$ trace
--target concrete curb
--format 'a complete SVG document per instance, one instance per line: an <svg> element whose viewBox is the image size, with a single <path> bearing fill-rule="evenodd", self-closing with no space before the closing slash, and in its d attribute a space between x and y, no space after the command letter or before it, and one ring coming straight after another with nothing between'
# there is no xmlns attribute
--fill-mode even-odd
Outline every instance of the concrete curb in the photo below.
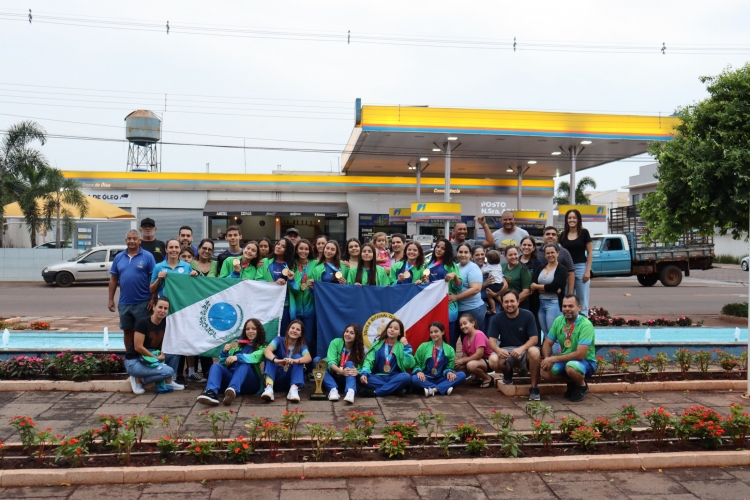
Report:
<svg viewBox="0 0 750 500"><path fill-rule="evenodd" d="M662 381L628 383L622 382L589 384L589 393L597 393L672 391L702 391L737 390L742 391L747 388L747 380L731 380L726 380ZM497 383L497 390L508 397L523 396L528 396L530 385L505 385ZM543 384L538 386L542 395L557 394L563 394L566 390L566 385L560 384Z"/></svg>
<svg viewBox="0 0 750 500"><path fill-rule="evenodd" d="M0 381L0 392L21 391L53 391L76 392L133 392L128 378L121 380L98 380L83 382L79 382L59 380L22 380Z"/></svg>
<svg viewBox="0 0 750 500"><path fill-rule="evenodd" d="M0 471L0 487L24 487L57 485L157 483L213 480L315 478L327 478L397 476L424 476L467 475L506 472L553 472L595 470L631 470L665 468L750 466L750 450L737 451L673 452L641 454L603 455L586 455L574 457L560 457L433 460L403 460L364 462L269 464L124 467L85 468L60 470L41 469L33 470L10 470Z"/></svg>

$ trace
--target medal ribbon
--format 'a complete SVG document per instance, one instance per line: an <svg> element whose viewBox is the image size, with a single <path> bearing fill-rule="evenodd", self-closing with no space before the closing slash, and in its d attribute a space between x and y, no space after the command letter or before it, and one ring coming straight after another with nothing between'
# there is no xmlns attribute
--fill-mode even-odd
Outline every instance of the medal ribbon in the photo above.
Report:
<svg viewBox="0 0 750 500"><path fill-rule="evenodd" d="M443 262L443 260L441 258L440 260L434 261L430 263L429 268L431 269L434 267L441 265Z"/></svg>
<svg viewBox="0 0 750 500"><path fill-rule="evenodd" d="M566 335L566 342L569 341L576 325L574 322L568 329L567 323L563 328L564 332Z"/></svg>
<svg viewBox="0 0 750 500"><path fill-rule="evenodd" d="M393 352L393 348L396 346L391 347L390 352L388 350L389 346L386 341L385 346L385 364L389 366L390 366L390 357Z"/></svg>
<svg viewBox="0 0 750 500"><path fill-rule="evenodd" d="M406 269L403 269L402 273L405 271L410 271L413 267L414 269L414 265L410 265L408 261L406 261L404 267Z"/></svg>
<svg viewBox="0 0 750 500"><path fill-rule="evenodd" d="M439 359L439 355L442 349L439 350L436 346L433 345L432 360L433 358L433 369L437 369Z"/></svg>
<svg viewBox="0 0 750 500"><path fill-rule="evenodd" d="M307 281L307 273L309 265L309 261L308 263L305 267L304 272L304 274L302 270L301 264L298 263L298 269L301 275L302 273L303 275L301 279L301 283L306 283Z"/></svg>

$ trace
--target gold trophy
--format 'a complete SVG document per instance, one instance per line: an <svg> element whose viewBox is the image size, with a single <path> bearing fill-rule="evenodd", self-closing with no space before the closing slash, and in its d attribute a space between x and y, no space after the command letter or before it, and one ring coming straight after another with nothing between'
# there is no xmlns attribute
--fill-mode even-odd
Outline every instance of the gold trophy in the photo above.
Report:
<svg viewBox="0 0 750 500"><path fill-rule="evenodd" d="M316 386L314 393L310 395L312 400L326 400L327 398L326 394L324 394L322 386L324 376L327 369L327 362L324 358L318 361L318 362L315 368L312 370L313 376Z"/></svg>

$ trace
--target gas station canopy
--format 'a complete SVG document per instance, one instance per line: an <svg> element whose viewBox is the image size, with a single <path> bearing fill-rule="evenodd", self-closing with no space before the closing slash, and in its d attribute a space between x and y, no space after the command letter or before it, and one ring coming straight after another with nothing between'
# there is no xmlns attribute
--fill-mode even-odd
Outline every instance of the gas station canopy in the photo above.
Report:
<svg viewBox="0 0 750 500"><path fill-rule="evenodd" d="M438 108L407 106L362 106L358 98L356 109L356 122L342 158L343 172L353 174L408 175L410 165L433 165L424 175L442 175L445 164L445 144L451 142L451 173L463 177L516 177L520 166L526 178L551 178L594 167L644 153L649 142L668 140L679 119L672 117L602 114Z"/></svg>

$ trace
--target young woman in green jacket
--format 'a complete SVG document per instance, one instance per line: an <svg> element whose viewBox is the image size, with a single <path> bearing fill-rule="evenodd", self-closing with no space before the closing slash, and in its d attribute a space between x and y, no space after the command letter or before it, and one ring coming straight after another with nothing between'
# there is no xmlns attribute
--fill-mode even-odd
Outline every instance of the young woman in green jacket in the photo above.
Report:
<svg viewBox="0 0 750 500"><path fill-rule="evenodd" d="M354 267L349 268L347 275L347 284L378 286L386 286L390 285L390 281L383 267L377 265L376 258L377 253L374 245L369 243L362 246L358 264Z"/></svg>
<svg viewBox="0 0 750 500"><path fill-rule="evenodd" d="M343 267L341 259L341 252L338 243L333 240L327 242L317 262L311 271L311 275L308 279L308 288L314 292L314 283L318 281L327 282L334 282L342 284L346 284L346 274L347 268Z"/></svg>
<svg viewBox="0 0 750 500"><path fill-rule="evenodd" d="M291 289L290 282L294 282L294 259L295 251L294 244L287 238L282 238L274 245L272 258L264 260L263 266L260 270L261 274L258 280L261 281L277 283L278 285L286 287L286 294L282 318L281 317L280 331L285 333L290 323L290 309L294 307L291 303L292 299L290 292Z"/></svg>
<svg viewBox="0 0 750 500"><path fill-rule="evenodd" d="M449 240L443 238L438 240L434 247L432 256L430 260L425 266L421 282L426 283L438 281L445 281L449 283L448 294L457 294L461 292L462 284L460 273L454 257L453 247ZM458 302L449 302L449 332L453 332L458 318Z"/></svg>
<svg viewBox="0 0 750 500"><path fill-rule="evenodd" d="M259 247L257 242L253 241L248 241L243 249L241 258L231 257L224 260L219 276L222 278L236 278L252 280L259 280L262 276L262 261L259 255Z"/></svg>
<svg viewBox="0 0 750 500"><path fill-rule="evenodd" d="M445 340L445 325L441 322L432 322L429 327L429 332L431 341L422 343L415 354L415 365L411 379L412 385L423 389L426 398L437 394L450 395L455 387L465 381L467 375L463 372L456 372L454 368L455 356L455 351Z"/></svg>
<svg viewBox="0 0 750 500"><path fill-rule="evenodd" d="M393 264L390 273L390 278L391 284L402 284L415 283L423 278L424 264L424 253L420 244L415 242L409 242L404 249L404 259Z"/></svg>
<svg viewBox="0 0 750 500"><path fill-rule="evenodd" d="M340 398L339 390L345 390L344 402L353 403L356 392L356 379L365 359L364 344L361 326L355 323L351 323L345 327L342 337L333 340L329 345L326 357L328 367L322 383L324 388L328 393L328 400L337 402ZM317 364L321 357L316 357L313 364Z"/></svg>
<svg viewBox="0 0 750 500"><path fill-rule="evenodd" d="M366 397L381 397L393 394L401 396L405 394L410 384L411 379L407 371L414 367L414 358L412 354L412 349L405 336L405 329L403 323L397 319L392 319L368 352L360 374L360 384L359 394Z"/></svg>

